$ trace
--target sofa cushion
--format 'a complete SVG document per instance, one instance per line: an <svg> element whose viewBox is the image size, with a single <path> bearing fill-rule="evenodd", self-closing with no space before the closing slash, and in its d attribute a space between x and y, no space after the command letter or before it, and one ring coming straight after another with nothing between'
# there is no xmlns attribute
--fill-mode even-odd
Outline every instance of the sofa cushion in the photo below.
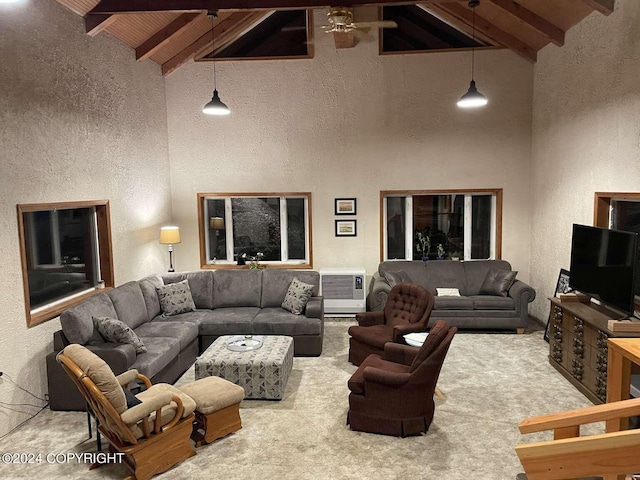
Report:
<svg viewBox="0 0 640 480"><path fill-rule="evenodd" d="M466 283L465 272L461 262L444 260L425 261L426 275L426 282L419 284L435 295L438 288L458 288L463 295L466 290Z"/></svg>
<svg viewBox="0 0 640 480"><path fill-rule="evenodd" d="M254 318L252 324L252 333L258 335L320 335L322 331L322 323L320 319L316 318L310 318L291 313L278 307L268 307L261 310Z"/></svg>
<svg viewBox="0 0 640 480"><path fill-rule="evenodd" d="M68 309L61 313L60 320L63 332L69 342L83 345L97 343L104 343L104 340L95 327L93 320L93 316L101 316L113 318L117 318L116 312L110 297L104 292L89 298Z"/></svg>
<svg viewBox="0 0 640 480"><path fill-rule="evenodd" d="M472 299L468 297L464 296L436 296L434 299L434 310L474 310L474 303Z"/></svg>
<svg viewBox="0 0 640 480"><path fill-rule="evenodd" d="M513 298L500 296L479 295L470 297L476 310L515 310L515 303Z"/></svg>
<svg viewBox="0 0 640 480"><path fill-rule="evenodd" d="M213 273L214 280L213 287L213 308L238 307L260 307L262 291L262 269L248 269L246 270L215 270Z"/></svg>
<svg viewBox="0 0 640 480"><path fill-rule="evenodd" d="M147 321L151 317L148 317L146 304L138 282L131 281L107 292L113 303L116 313L116 318L124 323L133 329Z"/></svg>
<svg viewBox="0 0 640 480"><path fill-rule="evenodd" d="M162 277L164 284L176 283L187 280L190 288L192 297L196 308L205 309L209 309L214 308L213 303L213 287L214 277L212 271L207 270L205 271L199 271L180 273L171 273L163 274Z"/></svg>
<svg viewBox="0 0 640 480"><path fill-rule="evenodd" d="M294 277L296 277L303 282L314 286L313 291L313 296L317 296L319 292L319 273L315 271L287 270L282 269L267 269L262 272L262 293L260 306L263 308L268 307L280 307L284 299L290 285Z"/></svg>
<svg viewBox="0 0 640 480"><path fill-rule="evenodd" d="M407 273L402 270L397 271L384 271L384 277L392 288L396 285L400 283L413 283L412 279Z"/></svg>
<svg viewBox="0 0 640 480"><path fill-rule="evenodd" d="M294 314L299 315L303 313L307 303L313 292L314 286L301 281L295 276L290 285L281 305L282 308Z"/></svg>
<svg viewBox="0 0 640 480"><path fill-rule="evenodd" d="M186 279L180 282L159 287L156 288L161 307L163 314L170 316L195 310L195 306L187 280Z"/></svg>
<svg viewBox="0 0 640 480"><path fill-rule="evenodd" d="M178 339L166 337L143 337L142 339L145 343L148 349L147 353L142 353L137 356L135 361L130 368L138 370L139 373L151 378L166 367L170 363L175 362L178 358L180 351L180 343Z"/></svg>
<svg viewBox="0 0 640 480"><path fill-rule="evenodd" d="M489 295L494 295L506 297L509 289L513 283L517 274L517 271L509 271L492 268L488 271L478 293Z"/></svg>
<svg viewBox="0 0 640 480"><path fill-rule="evenodd" d="M119 320L106 317L92 317L98 331L107 342L114 343L123 343L133 345L137 354L143 353L147 352L147 348L135 332L127 325L123 322Z"/></svg>
<svg viewBox="0 0 640 480"><path fill-rule="evenodd" d="M237 334L243 335L252 333L252 322L256 316L261 310L257 307L227 307L208 311L201 318L199 330L200 334L205 336Z"/></svg>
<svg viewBox="0 0 640 480"><path fill-rule="evenodd" d="M141 289L147 310L147 318L152 319L161 313L161 308L157 293L156 288L164 285L164 283L161 276L157 274L145 277L138 282Z"/></svg>
<svg viewBox="0 0 640 480"><path fill-rule="evenodd" d="M174 321L148 322L137 328L134 332L140 337L168 337L178 339L180 344L180 351L185 348L198 337L199 328L197 323L186 321ZM170 318L175 320L175 316Z"/></svg>

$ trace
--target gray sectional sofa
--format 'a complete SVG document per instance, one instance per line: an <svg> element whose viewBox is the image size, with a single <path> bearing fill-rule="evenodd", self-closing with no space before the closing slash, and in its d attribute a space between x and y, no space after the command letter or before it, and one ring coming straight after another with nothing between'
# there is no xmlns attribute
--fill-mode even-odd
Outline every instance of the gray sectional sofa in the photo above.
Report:
<svg viewBox="0 0 640 480"><path fill-rule="evenodd" d="M294 356L316 356L321 355L324 329L324 306L322 297L318 296L319 286L319 273L313 271L270 269L257 270L214 270L152 275L97 294L62 313L60 317L62 329L54 333L54 351L46 356L50 406L52 410L85 410L85 402L71 381L55 360L56 354L71 342L85 345L108 363L116 375L132 368L147 376L155 383L162 382L173 383L193 364L196 358L219 336L232 334L245 335L286 335L294 338ZM197 310L170 316L163 315L156 287L187 280ZM107 317L117 319L128 325L141 338L148 352L136 354L133 344L107 343L94 326L93 317ZM296 315L280 308L293 277L315 287L302 315Z"/></svg>
<svg viewBox="0 0 640 480"><path fill-rule="evenodd" d="M449 325L464 329L495 329L516 330L526 328L528 324L528 304L535 299L535 290L524 282L516 279L503 296L482 294L481 287L490 270L512 271L511 265L505 260L478 260L470 261L430 260L425 262L421 261L386 261L379 264L378 271L373 275L367 300L368 310L382 310L386 302L388 293L391 289L390 282L399 281L418 284L436 295L434 307L428 324L429 328L438 320L445 320ZM437 296L437 288L457 288L461 296Z"/></svg>

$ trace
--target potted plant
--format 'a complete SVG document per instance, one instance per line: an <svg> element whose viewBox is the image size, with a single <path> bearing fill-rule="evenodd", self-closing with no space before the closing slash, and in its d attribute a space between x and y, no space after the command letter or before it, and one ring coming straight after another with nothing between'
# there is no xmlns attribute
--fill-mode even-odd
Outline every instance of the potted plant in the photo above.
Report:
<svg viewBox="0 0 640 480"><path fill-rule="evenodd" d="M461 256L460 252L456 251L455 251L450 254L449 258L454 261L458 261L460 260Z"/></svg>
<svg viewBox="0 0 640 480"><path fill-rule="evenodd" d="M416 231L416 240L418 249L422 254L422 260L427 262L431 244L430 241L430 237L426 233L421 231Z"/></svg>

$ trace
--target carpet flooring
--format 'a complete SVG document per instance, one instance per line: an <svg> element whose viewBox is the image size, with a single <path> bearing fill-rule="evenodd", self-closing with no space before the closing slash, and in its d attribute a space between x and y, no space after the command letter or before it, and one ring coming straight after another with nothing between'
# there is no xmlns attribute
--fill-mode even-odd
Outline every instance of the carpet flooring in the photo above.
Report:
<svg viewBox="0 0 640 480"><path fill-rule="evenodd" d="M550 434L520 435L516 425L526 417L590 405L589 401L548 364L548 346L541 331L523 334L460 333L454 338L437 385L447 397L443 400L436 398L435 418L428 433L419 437L398 438L351 431L345 423L348 406L347 381L356 368L347 362L349 319L330 319L325 322L324 350L320 357L295 359L283 401L244 400L241 405L242 430L197 450L197 455L155 478L166 479L207 479L244 480L259 479L290 480L363 479L388 480L412 478L454 480L462 479L513 480L522 470L514 449L515 445L552 438ZM96 449L95 438L87 439L86 415L82 412L56 412L45 410L0 441L0 453L56 453L92 452ZM124 466L115 464L88 471L89 464L72 462L17 465L0 463L0 479L11 479L124 478L128 472ZM184 383L193 379L193 367L178 382Z"/></svg>

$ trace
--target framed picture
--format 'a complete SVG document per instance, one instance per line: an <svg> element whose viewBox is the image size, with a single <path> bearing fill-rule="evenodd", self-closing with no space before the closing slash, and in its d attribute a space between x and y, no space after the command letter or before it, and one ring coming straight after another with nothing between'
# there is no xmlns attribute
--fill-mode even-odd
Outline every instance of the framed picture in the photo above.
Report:
<svg viewBox="0 0 640 480"><path fill-rule="evenodd" d="M335 236L339 237L342 236L357 236L357 229L356 220L335 220Z"/></svg>
<svg viewBox="0 0 640 480"><path fill-rule="evenodd" d="M562 269L561 268L554 293L554 297L556 297L560 294L568 293L572 291L569 285L570 273L568 270ZM544 338L545 341L549 342L550 327L551 321L551 314L550 312L547 324L545 329Z"/></svg>
<svg viewBox="0 0 640 480"><path fill-rule="evenodd" d="M335 198L335 215L356 215L356 198Z"/></svg>

